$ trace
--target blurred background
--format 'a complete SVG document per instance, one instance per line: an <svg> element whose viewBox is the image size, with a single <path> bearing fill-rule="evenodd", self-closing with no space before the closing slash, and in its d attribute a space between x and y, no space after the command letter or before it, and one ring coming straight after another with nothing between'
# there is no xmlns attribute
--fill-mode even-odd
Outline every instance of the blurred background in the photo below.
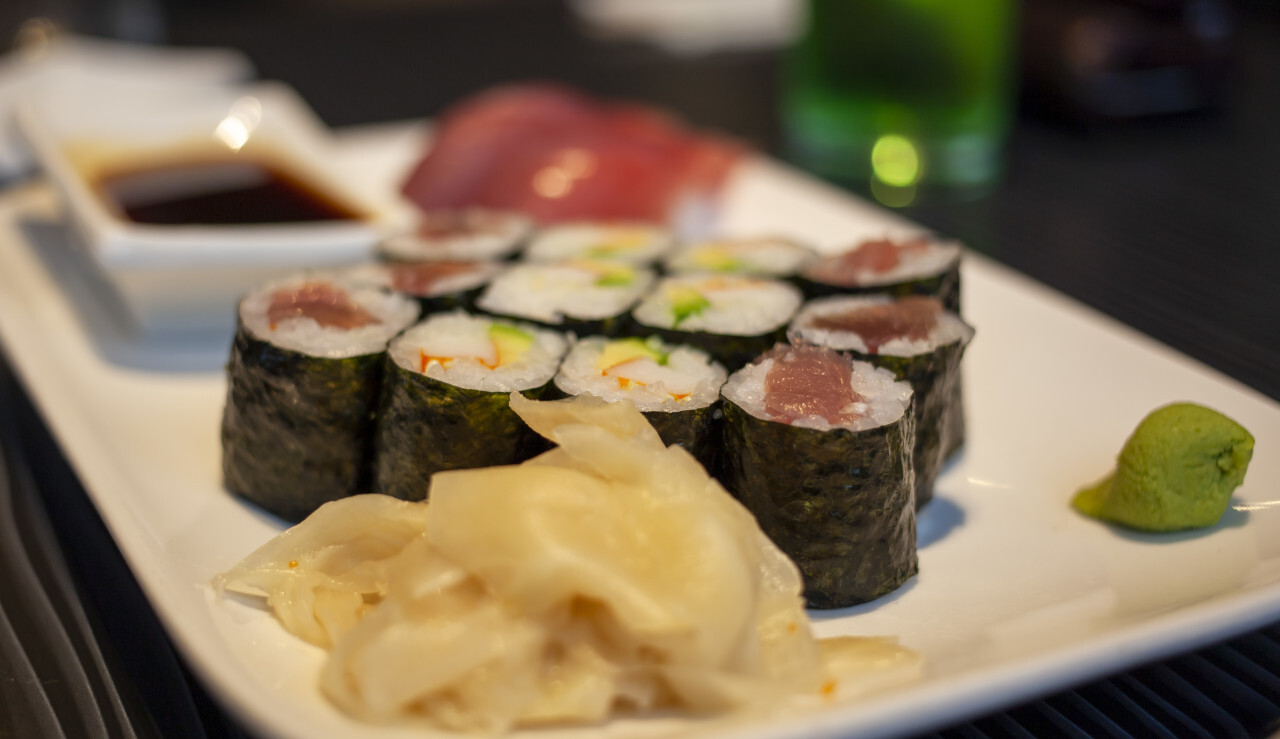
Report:
<svg viewBox="0 0 1280 739"><path fill-rule="evenodd" d="M467 94L507 80L559 79L607 97L641 99L672 110L693 124L726 132L771 155L792 160L856 193L871 197L1220 368L1274 397L1280 397L1280 321L1231 336L1244 315L1280 316L1280 303L1270 285L1280 274L1280 190L1271 183L1280 163L1280 21L1280 4L1270 0L981 0L993 19L1008 16L1006 71L1010 119L998 122L1001 156L986 185L961 194L876 187L876 178L823 171L796 146L796 90L806 83L795 61L814 46L804 35L806 16L826 17L826 35L849 33L849 48L857 48L856 28L843 30L839 13L895 3L838 3L799 0L21 0L0 4L0 38L9 42L52 28L149 44L234 47L248 54L260 77L283 80L297 88L325 122L336 127L433 116ZM890 37L877 51L931 70L939 39ZM1190 319L1240 345L1241 352L1216 352L1181 326ZM999 39L974 42L983 26L944 30L988 56ZM1134 279L1158 279L1161 287L1139 301L1122 295ZM1200 288L1208 281L1233 287L1209 295Z"/></svg>

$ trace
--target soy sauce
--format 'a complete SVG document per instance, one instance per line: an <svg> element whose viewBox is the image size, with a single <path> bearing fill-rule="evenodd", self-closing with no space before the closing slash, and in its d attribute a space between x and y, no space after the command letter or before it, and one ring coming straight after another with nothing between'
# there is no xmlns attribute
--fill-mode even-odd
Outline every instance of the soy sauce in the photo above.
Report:
<svg viewBox="0 0 1280 739"><path fill-rule="evenodd" d="M98 191L124 218L139 224L172 225L224 225L317 222L359 219L362 215L352 208L324 194L294 174L274 164L260 161L236 160L185 161L144 168L115 170L104 174L97 182Z"/></svg>

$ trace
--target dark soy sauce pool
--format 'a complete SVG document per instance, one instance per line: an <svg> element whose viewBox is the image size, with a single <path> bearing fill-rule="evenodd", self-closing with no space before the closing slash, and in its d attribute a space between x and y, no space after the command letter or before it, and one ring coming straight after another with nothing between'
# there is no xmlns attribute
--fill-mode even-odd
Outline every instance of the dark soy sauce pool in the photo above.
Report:
<svg viewBox="0 0 1280 739"><path fill-rule="evenodd" d="M98 179L97 186L102 196L128 220L141 224L172 225L221 225L314 222L358 219L361 214L325 195L296 176L274 165L252 160L192 161L135 169L124 169L108 172Z"/></svg>

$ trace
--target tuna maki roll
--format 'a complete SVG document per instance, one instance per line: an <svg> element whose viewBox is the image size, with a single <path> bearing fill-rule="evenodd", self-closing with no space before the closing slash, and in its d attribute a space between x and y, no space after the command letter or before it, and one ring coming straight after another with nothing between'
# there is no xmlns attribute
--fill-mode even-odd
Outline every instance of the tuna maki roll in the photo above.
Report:
<svg viewBox="0 0 1280 739"><path fill-rule="evenodd" d="M547 226L534 235L524 253L527 261L551 262L578 259L617 261L639 266L647 266L655 263L672 249L674 242L668 230L650 224L636 223L573 222Z"/></svg>
<svg viewBox="0 0 1280 739"><path fill-rule="evenodd" d="M784 281L758 277L692 274L666 277L632 312L635 334L652 333L671 343L692 345L703 349L730 371L739 368L785 337L786 327L803 300L799 290Z"/></svg>
<svg viewBox="0 0 1280 739"><path fill-rule="evenodd" d="M623 332L629 309L649 290L655 278L653 271L619 262L575 259L557 262L516 264L493 280L476 302L477 310L496 316L535 322L554 329L573 332L579 335L617 335Z"/></svg>
<svg viewBox="0 0 1280 739"><path fill-rule="evenodd" d="M806 601L814 608L838 608L869 601L895 590L918 571L912 457L914 422L911 411L912 389L888 372L821 346L780 344L731 376L724 387L725 440L721 482L755 515L766 534L795 561L804 576Z"/></svg>
<svg viewBox="0 0 1280 739"><path fill-rule="evenodd" d="M528 217L518 212L477 208L423 212L413 229L388 237L378 245L378 253L384 259L394 261L453 261L498 260L512 257L522 248L534 229L534 222Z"/></svg>
<svg viewBox="0 0 1280 739"><path fill-rule="evenodd" d="M709 470L714 471L719 443L719 391L727 376L726 370L704 351L693 347L668 344L653 336L646 339L635 337L619 338L591 337L575 341L555 378L556 387L567 395L592 394L609 401L629 400L643 412L667 445L677 444L685 448Z"/></svg>
<svg viewBox="0 0 1280 739"><path fill-rule="evenodd" d="M374 491L408 500L421 500L427 496L429 477L437 471L519 463L545 449L547 444L509 408L510 392L517 391L538 399L549 386L568 344L558 333L508 321L458 312L437 314L405 331L390 345L375 438Z"/></svg>
<svg viewBox="0 0 1280 739"><path fill-rule="evenodd" d="M342 274L354 283L373 285L408 296L417 301L424 316L439 312L472 308L477 297L496 275L505 269L505 263L491 261L442 261L375 263L355 266Z"/></svg>
<svg viewBox="0 0 1280 739"><path fill-rule="evenodd" d="M388 341L418 318L418 306L408 298L371 287L358 287L330 279L301 276L268 284L245 297L238 307L238 324L227 369L228 389L221 429L223 479L226 488L287 521L299 521L325 502L368 490L375 411Z"/></svg>
<svg viewBox="0 0 1280 739"><path fill-rule="evenodd" d="M914 294L937 296L948 310L960 313L960 277L959 266L963 250L958 244L937 242L924 236L905 240L882 239L867 240L841 253L826 256L801 271L798 280L808 299L835 294L866 293L888 293L898 296Z"/></svg>
<svg viewBox="0 0 1280 739"><path fill-rule="evenodd" d="M724 238L699 242L685 247L668 257L663 264L669 274L709 273L759 276L789 279L818 258L818 254L808 247L787 239L758 237L760 238Z"/></svg>
<svg viewBox="0 0 1280 739"><path fill-rule="evenodd" d="M788 334L792 341L813 343L852 353L854 357L891 371L898 379L908 381L915 392L916 439L914 453L916 506L921 507L933 497L933 486L944 460L963 442L963 409L959 393L961 358L975 331L951 311L946 311L937 297L911 296L896 299L887 295L872 296L837 296L815 300L804 306L792 324Z"/></svg>

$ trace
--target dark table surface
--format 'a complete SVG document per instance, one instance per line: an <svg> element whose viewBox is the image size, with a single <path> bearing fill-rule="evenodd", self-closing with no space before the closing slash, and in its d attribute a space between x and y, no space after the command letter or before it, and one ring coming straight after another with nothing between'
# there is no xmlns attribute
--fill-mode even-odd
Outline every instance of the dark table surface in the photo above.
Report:
<svg viewBox="0 0 1280 739"><path fill-rule="evenodd" d="M1240 6L1235 59L1219 107L1191 114L1084 126L1023 111L1010 139L1005 180L990 196L973 202L924 204L905 209L904 214L1085 303L1275 398L1280 395L1280 209L1280 13L1261 3ZM584 35L562 3L545 0L449 2L221 1L216 2L20 3L0 23L54 8L63 22L81 30L183 45L235 46L249 53L262 76L291 82L331 126L430 117L461 96L499 81L535 78L559 79L607 96L643 99L671 109L696 124L725 130L770 153L779 154L779 52L771 49L676 57L638 43L607 41ZM174 653L91 505L8 368L0 364L3 525L0 535L28 563L0 568L0 632L26 636L0 645L25 644L29 682L7 678L0 693L0 736L238 736L241 730L207 698ZM1280 633L1273 627L1200 652L1145 667L944 731L945 736L1262 736L1280 726ZM36 581L45 583L40 609L15 601L14 593Z"/></svg>
<svg viewBox="0 0 1280 739"><path fill-rule="evenodd" d="M1006 176L994 194L975 202L910 206L903 213L1145 332L1277 399L1280 393L1280 292L1271 287L1280 276L1280 189L1272 182L1280 164L1280 13L1274 4L1237 5L1234 58L1217 107L1192 113L1109 123L1083 123L1029 112L1040 91L1028 89L1009 144ZM602 95L641 99L672 109L692 123L729 132L767 152L782 156L780 51L767 49L696 56L672 55L639 43L604 40L583 33L563 4L550 0L386 4L324 3L303 13L291 2L174 4L166 22L172 43L233 45L248 51L263 76L281 78L295 85L331 126L430 116L464 95L500 81L543 78L563 80Z"/></svg>

